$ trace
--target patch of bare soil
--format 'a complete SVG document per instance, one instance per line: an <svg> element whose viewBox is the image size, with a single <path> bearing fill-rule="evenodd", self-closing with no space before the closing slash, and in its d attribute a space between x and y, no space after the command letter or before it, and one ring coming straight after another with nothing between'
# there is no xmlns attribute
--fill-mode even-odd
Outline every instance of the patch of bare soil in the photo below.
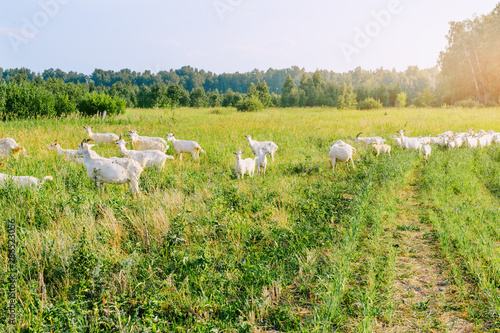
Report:
<svg viewBox="0 0 500 333"><path fill-rule="evenodd" d="M400 193L400 211L396 225L387 226L387 230L392 233L397 250L397 254L395 259L396 275L392 288L394 311L391 322L387 324L379 323L376 332L473 332L475 327L473 323L467 321L462 312L464 308L458 299L457 290L453 285L446 269L447 263L440 256L438 244L433 227L421 221L419 215L419 204L417 200L418 195L416 186L408 185Z"/></svg>

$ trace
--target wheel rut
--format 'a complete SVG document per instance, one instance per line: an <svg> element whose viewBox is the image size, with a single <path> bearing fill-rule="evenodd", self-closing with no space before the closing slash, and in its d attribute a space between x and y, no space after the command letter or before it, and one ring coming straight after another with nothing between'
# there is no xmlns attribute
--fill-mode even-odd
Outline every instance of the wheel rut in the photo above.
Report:
<svg viewBox="0 0 500 333"><path fill-rule="evenodd" d="M439 243L433 226L422 221L421 217L423 209L419 201L418 183L420 178L420 169L416 169L400 192L399 199L399 211L395 222L385 228L388 237L392 237L393 245L396 249L395 262L395 274L391 289L394 310L390 322L386 324L379 323L376 332L475 332L475 325L467 320L463 312L465 308L459 299L456 287L452 284L452 280L447 269L447 262L442 259L439 248Z"/></svg>

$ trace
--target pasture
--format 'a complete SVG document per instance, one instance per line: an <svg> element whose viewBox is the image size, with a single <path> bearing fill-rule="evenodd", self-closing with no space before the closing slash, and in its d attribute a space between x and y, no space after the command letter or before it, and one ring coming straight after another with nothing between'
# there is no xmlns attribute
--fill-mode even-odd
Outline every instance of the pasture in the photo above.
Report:
<svg viewBox="0 0 500 333"><path fill-rule="evenodd" d="M500 331L500 146L447 150L434 146L428 163L416 152L393 147L390 157L353 143L357 133L383 136L391 146L393 133L401 129L413 136L482 129L500 131L500 109L385 109L377 111L340 111L331 108L271 109L255 113L240 113L231 108L203 109L182 108L178 109L128 109L124 115L104 120L97 118L29 119L0 123L0 138L11 137L27 149L28 156L1 160L0 173L55 178L39 189L0 188L0 218L16 218L18 243L17 332L306 332ZM207 153L196 162L187 153L180 162L171 145L167 153L177 158L166 162L164 170L145 170L140 178L141 195L133 201L129 191L118 185L107 185L104 193L98 192L82 165L67 162L45 147L57 139L61 147L75 149L86 134L82 126L94 126L94 132L126 133L135 129L142 135L165 137L172 132L177 139L196 140ZM244 158L253 157L244 135L253 135L255 140L271 140L279 145L274 162L269 162L265 176L236 180L234 151L245 150ZM341 162L332 173L329 148L339 138L358 148L354 158L355 170L348 171ZM5 309L9 301L8 286L7 226L2 222L0 260L2 266L0 308ZM115 145L94 148L102 157L120 156ZM0 311L0 330L7 331L8 312Z"/></svg>

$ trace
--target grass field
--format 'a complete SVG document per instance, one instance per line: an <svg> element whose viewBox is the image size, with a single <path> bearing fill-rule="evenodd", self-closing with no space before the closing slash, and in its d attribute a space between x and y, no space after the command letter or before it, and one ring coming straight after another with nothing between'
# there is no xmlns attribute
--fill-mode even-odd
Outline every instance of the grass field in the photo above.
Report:
<svg viewBox="0 0 500 333"><path fill-rule="evenodd" d="M0 123L0 137L11 137L28 149L28 156L1 161L0 173L55 177L38 190L0 188L0 218L16 218L18 243L17 328L8 328L8 313L0 310L0 331L37 332L443 332L500 331L500 151L498 145L480 149L444 150L435 146L428 164L415 152L394 149L391 158L356 145L355 171L348 171L343 163L333 173L328 154L333 141L339 139L352 143L357 132L389 138L403 127L409 137L472 129L500 130L500 109L386 109L378 111L339 111L331 108L271 109L256 113L239 113L232 109L181 109L173 110L127 110L126 114L112 119L34 119ZM179 139L197 140L208 153L195 163L189 154L180 160L168 161L164 170L146 170L141 177L142 195L133 201L128 189L108 184L104 195L97 190L81 165L70 164L45 148L56 138L63 148L74 148L85 136L84 125L93 125L95 132L125 133L137 129L140 135L163 136L171 132ZM234 151L242 149L252 156L244 136L251 133L256 140L272 140L280 146L274 162L270 162L266 175L238 181L234 172ZM7 226L1 224L1 309L8 305ZM117 147L96 147L101 156L118 156Z"/></svg>

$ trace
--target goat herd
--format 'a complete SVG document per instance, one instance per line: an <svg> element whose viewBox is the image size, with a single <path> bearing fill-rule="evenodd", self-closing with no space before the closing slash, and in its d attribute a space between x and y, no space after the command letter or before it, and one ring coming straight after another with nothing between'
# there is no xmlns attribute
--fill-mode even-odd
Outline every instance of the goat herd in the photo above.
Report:
<svg viewBox="0 0 500 333"><path fill-rule="evenodd" d="M191 153L194 160L198 160L200 152L206 153L196 141L177 140L172 133L168 134L166 140L160 137L139 136L136 131L129 131L130 142L125 141L123 137L112 133L92 133L92 127L84 127L87 133L88 139L84 139L79 145L77 150L64 149L55 141L46 148L54 151L68 161L74 162L85 166L89 178L102 188L105 183L120 184L128 184L133 197L139 193L139 179L143 170L147 168L163 168L166 160L175 158L166 154L169 141L182 161L182 153ZM486 132L482 130L475 134L473 130L461 133L446 132L433 137L406 137L403 130L399 130L399 137L394 134L393 139L396 146L410 150L419 150L427 161L431 153L431 144L436 144L444 148L475 147L485 147L493 143L500 144L500 133L492 131ZM238 179L243 178L247 172L252 178L257 166L257 173L265 174L268 154L274 162L274 155L278 147L273 141L255 141L250 134L246 138L255 158L242 159L243 151L235 151L236 159L235 171ZM353 154L357 151L351 145L341 140L336 140L330 150L329 155L334 170L337 161L346 163L351 162L354 169ZM22 187L29 186L36 187L40 186L47 180L54 180L50 175L41 179L29 176L14 176L0 173L0 185L11 184ZM391 145L385 144L386 140L378 136L372 137L361 137L359 132L354 142L364 143L366 147L372 145L377 157L381 153L387 153L390 157ZM11 138L0 139L0 156L16 156L27 151ZM90 148L94 146L91 141L98 145L116 144L120 152L120 157L103 158ZM128 150L125 145L131 143L135 150Z"/></svg>

